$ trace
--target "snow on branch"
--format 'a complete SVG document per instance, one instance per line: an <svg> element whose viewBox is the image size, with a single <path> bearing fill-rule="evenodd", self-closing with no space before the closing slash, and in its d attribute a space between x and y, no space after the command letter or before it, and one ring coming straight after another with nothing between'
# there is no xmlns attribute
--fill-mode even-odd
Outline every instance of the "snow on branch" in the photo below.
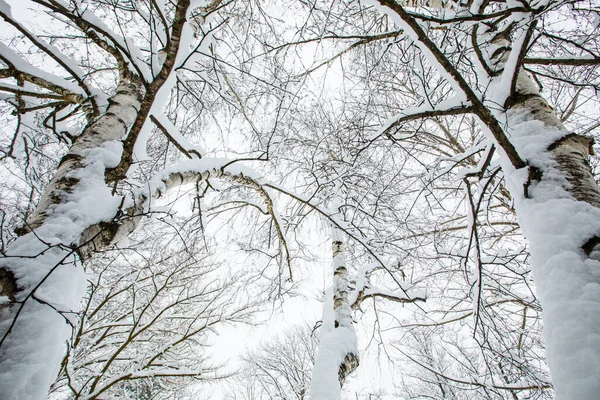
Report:
<svg viewBox="0 0 600 400"><path fill-rule="evenodd" d="M118 49L129 61L129 65L134 69L139 76L147 82L151 81L152 75L148 67L143 61L145 58L140 48L125 37L117 34L105 23L92 12L88 9L82 10L75 3L73 11L69 9L70 7L61 0L51 2L59 12L71 20L86 33L92 31L99 40L107 44L112 43L111 47ZM109 52L114 55L114 51Z"/></svg>
<svg viewBox="0 0 600 400"><path fill-rule="evenodd" d="M59 64L78 84L80 89L75 91L73 87L69 90L75 93L84 94L89 98L97 95L101 100L105 97L98 91L93 90L93 87L88 85L84 73L78 65L70 58L61 53L59 49L52 45L47 43L31 32L21 24L12 18L8 7L2 7L0 10L0 17L15 28L37 47ZM52 75L38 69L36 69L37 74L32 75L39 75L40 73L47 76ZM23 63L19 62L19 67L24 66L33 67L27 63ZM95 110L97 110L96 102L92 101ZM5 48L0 51L8 54ZM5 6L6 6L5 0L0 0Z"/></svg>
<svg viewBox="0 0 600 400"><path fill-rule="evenodd" d="M382 136L389 134L391 130L405 122L420 119L443 116L459 115L461 114L470 113L474 110L472 106L458 98L451 98L433 107L428 104L403 111L395 116L386 120L382 126L372 139L373 140Z"/></svg>
<svg viewBox="0 0 600 400"><path fill-rule="evenodd" d="M395 302L402 303L411 303L419 301L423 302L426 301L426 296L424 292L412 292L410 297L403 293L399 293L391 291L386 291L374 289L369 288L357 293L357 298L352 304L352 308L355 309L359 308L363 301L372 298L379 298Z"/></svg>
<svg viewBox="0 0 600 400"><path fill-rule="evenodd" d="M150 115L150 119L159 129L176 148L189 158L201 158L204 151L199 146L191 144L179 131L175 125L162 113L158 113Z"/></svg>
<svg viewBox="0 0 600 400"><path fill-rule="evenodd" d="M75 84L46 71L40 69L32 65L13 50L8 47L4 43L0 42L0 60L8 65L8 69L2 73L2 77L13 77L22 79L35 84L45 89L50 90L62 96L72 100L76 98L79 103L86 94L82 89Z"/></svg>
<svg viewBox="0 0 600 400"><path fill-rule="evenodd" d="M291 264L291 258L281 219L275 208L272 197L261 177L257 172L247 167L233 164L234 160L219 158L204 158L187 160L168 168L150 181L145 189L139 193L137 197L136 206L126 212L132 219L131 223L125 223L122 227L123 233L129 233L136 227L140 217L149 210L151 199L159 198L168 191L174 188L191 183L195 183L212 179L218 179L247 186L255 190L263 199L268 213L271 217L279 240L280 252L285 258L290 278L292 277ZM118 241L122 233L114 240Z"/></svg>
<svg viewBox="0 0 600 400"><path fill-rule="evenodd" d="M377 0L374 4L381 12L390 16L406 33L418 47L431 64L437 67L439 71L445 75L448 82L454 89L456 96L464 96L472 105L474 113L490 131L498 143L499 147L504 150L512 165L516 170L526 166L525 162L518 153L512 142L508 138L504 130L489 108L485 106L472 87L429 36L413 16L394 0Z"/></svg>

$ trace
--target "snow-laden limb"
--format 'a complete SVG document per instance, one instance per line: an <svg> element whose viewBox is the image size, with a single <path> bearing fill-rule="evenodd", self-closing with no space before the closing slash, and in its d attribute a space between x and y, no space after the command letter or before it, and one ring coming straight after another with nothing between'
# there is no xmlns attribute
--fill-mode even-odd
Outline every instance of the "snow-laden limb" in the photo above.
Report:
<svg viewBox="0 0 600 400"><path fill-rule="evenodd" d="M107 98L102 92L91 85L83 70L70 58L66 56L57 48L51 44L46 42L13 18L10 12L4 12L0 9L0 17L15 28L29 40L34 45L45 53L66 71L77 83L77 87L78 91L70 91L77 94L84 94L87 98L91 99L94 110L97 114L99 105L103 107L106 105ZM40 73L53 76L42 71L38 70L31 75L40 77ZM25 63L19 63L17 68L20 69ZM4 4L4 0L1 0Z"/></svg>
<svg viewBox="0 0 600 400"><path fill-rule="evenodd" d="M99 18L86 6L81 7L77 2L69 4L63 0L51 0L53 1L42 0L42 4L48 4L48 8L53 9L58 9L60 13L73 20L83 31L93 30L99 40L110 46L119 50L128 60L128 67L147 82L152 82L152 75L150 70L144 62L145 58L140 48L125 37L116 33L104 22Z"/></svg>
<svg viewBox="0 0 600 400"><path fill-rule="evenodd" d="M175 8L175 13L171 30L169 44L164 50L167 55L158 74L147 87L145 98L141 105L137 119L124 142L124 154L119 165L109 172L108 181L116 181L125 177L134 160L136 154L144 160L145 152L145 146L149 133L149 116L153 114L157 115L161 113L168 97L176 82L175 70L190 54L194 38L194 33L188 21L189 16L192 9L189 0L179 0ZM207 8L208 12L219 5L222 0L213 0ZM200 41L206 44L209 40L203 41L204 37Z"/></svg>
<svg viewBox="0 0 600 400"><path fill-rule="evenodd" d="M370 280L371 273L376 264L370 266L366 266L358 270L355 276L350 281L350 286L351 290L348 297L348 302L353 310L360 309L363 302L369 299L380 299L400 303L410 303L420 301L426 301L427 294L424 290L407 288L402 287L400 291L377 288L372 287Z"/></svg>
<svg viewBox="0 0 600 400"><path fill-rule="evenodd" d="M181 162L166 169L151 179L145 187L141 189L136 196L135 205L129 208L124 212L129 216L121 224L117 233L113 239L114 243L126 235L132 232L137 226L141 217L151 210L153 200L159 198L168 191L183 185L214 179L235 183L250 187L258 193L264 201L267 213L271 216L273 224L279 240L279 250L288 268L289 279L292 277L291 262L291 257L281 218L275 207L272 196L262 177L259 173L248 167L235 163L234 160L222 158L203 158L201 159L192 159Z"/></svg>
<svg viewBox="0 0 600 400"><path fill-rule="evenodd" d="M164 113L163 109L168 102L167 100L178 81L177 71L189 64L190 67L204 55L209 53L208 49L213 40L213 31L209 29L211 19L209 14L220 4L221 0L213 0L209 6L202 8L196 17L191 15L196 6L191 5L185 10L185 0L178 9L177 24L170 35L167 49L160 50L158 54L174 54L175 57L164 58L156 68L158 72L154 74L154 78L148 92L154 95L155 100L151 107L143 107L140 114L149 116L150 121L155 124L168 139L172 143L185 155L191 159L190 153L194 153L196 157L201 157L205 150L193 145L187 141ZM146 152L147 144L150 134L150 122L146 119L140 121L132 132L126 149L130 149L132 156L126 159L130 163L132 158L139 160L144 160L148 158ZM126 163L118 167L125 171ZM198 41L196 37L201 33Z"/></svg>
<svg viewBox="0 0 600 400"><path fill-rule="evenodd" d="M150 119L161 131L175 147L189 158L195 158L193 157L201 158L205 151L200 147L189 142L180 132L177 128L164 114L163 113L150 115Z"/></svg>
<svg viewBox="0 0 600 400"><path fill-rule="evenodd" d="M10 76L7 72L3 77L13 76L17 77L21 74L23 79L33 83L45 89L52 90L58 94L66 97L71 96L80 102L85 93L82 89L75 84L57 76L33 66L14 51L0 41L0 60L9 65L9 70L12 70Z"/></svg>
<svg viewBox="0 0 600 400"><path fill-rule="evenodd" d="M384 122L375 135L370 140L374 140L379 137L388 134L390 134L393 129L405 122L421 119L443 116L457 115L469 113L473 111L473 108L461 98L450 98L434 106L426 103L421 106L402 111L402 112L390 118Z"/></svg>

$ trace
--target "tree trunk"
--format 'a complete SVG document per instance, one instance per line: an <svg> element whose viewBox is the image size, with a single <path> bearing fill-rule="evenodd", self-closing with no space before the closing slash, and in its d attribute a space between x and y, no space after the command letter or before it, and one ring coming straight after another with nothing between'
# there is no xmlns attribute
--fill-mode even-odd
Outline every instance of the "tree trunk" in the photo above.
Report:
<svg viewBox="0 0 600 400"><path fill-rule="evenodd" d="M530 244L531 259L538 295L543 308L544 334L546 341L547 357L556 392L557 399L597 399L600 392L600 285L600 259L598 249L600 230L600 194L588 163L592 139L567 131L549 106L539 94L524 90L529 80L522 71L515 101L507 109L508 122L513 139L517 144L522 138L524 146L516 146L522 156L527 150L523 149L530 135L538 135L535 153L527 155L529 171L524 190L513 184L511 192L516 201L516 209L520 225Z"/></svg>
<svg viewBox="0 0 600 400"><path fill-rule="evenodd" d="M346 379L359 365L356 333L353 326L352 309L348 299L349 289L348 271L345 264L345 246L343 234L340 230L334 227L332 233L333 292L332 296L333 304L326 301L324 305L325 310L320 344L311 382L310 395L310 400L333 400L340 399L342 387ZM328 321L325 316L330 306L333 310L333 321Z"/></svg>
<svg viewBox="0 0 600 400"><path fill-rule="evenodd" d="M119 225L114 221L124 200L119 196L115 196L105 182L105 170L119 164L123 147L121 143L137 117L144 92L140 80L128 80L120 83L105 114L87 126L64 157L38 205L18 239L9 247L7 257L0 263L0 295L6 296L0 310L0 399L43 399L57 374L64 354L64 345L71 335L71 325L75 320L81 299L88 285L81 264L94 248L99 249L111 243Z"/></svg>
<svg viewBox="0 0 600 400"><path fill-rule="evenodd" d="M570 399L587 400L597 399L600 392L600 241L600 191L589 166L589 157L593 139L569 132L542 96L537 86L524 70L519 69L513 94L506 100L504 109L501 114L505 115L511 140L520 156L527 161L528 168L514 170L507 162L504 166L520 225L530 244L531 262L538 295L543 309L544 333L548 362L558 400ZM495 43L497 50L495 69L500 70L505 67L511 44L504 38ZM502 84L500 75L491 83Z"/></svg>
<svg viewBox="0 0 600 400"><path fill-rule="evenodd" d="M522 231L530 243L531 263L537 290L543 310L544 333L548 363L558 399L596 400L600 391L600 278L600 191L589 166L592 139L568 131L542 96L538 87L519 65L526 54L525 50L513 49L508 38L514 28L528 22L526 14L516 14L511 25L506 22L505 30L492 30L481 23L480 27L488 29L488 34L473 32L480 43L491 43L487 49L493 71L479 73L478 81L491 83L486 90L485 109L475 92L443 53L427 36L415 19L403 10L399 3L378 0L402 18L415 33L421 44L427 48L472 103L477 105L475 112L489 131L489 136L504 153L501 161ZM522 46L526 50L529 36L525 36ZM516 80L512 75L511 66L517 70Z"/></svg>

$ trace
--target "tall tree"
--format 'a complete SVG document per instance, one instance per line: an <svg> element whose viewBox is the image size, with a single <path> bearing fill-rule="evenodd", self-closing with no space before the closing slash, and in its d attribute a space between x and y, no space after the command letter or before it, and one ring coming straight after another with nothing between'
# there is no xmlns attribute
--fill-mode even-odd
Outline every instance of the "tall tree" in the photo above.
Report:
<svg viewBox="0 0 600 400"><path fill-rule="evenodd" d="M22 162L25 166L26 180L33 176L30 202L34 207L17 231L19 236L5 247L0 269L2 303L0 349L0 398L44 399L57 372L87 283L81 264L134 230L142 217L153 208L155 199L171 189L188 184L196 185L199 208L212 179L249 188L265 202L266 214L274 217L274 237L284 238L269 194L257 183L252 170L231 166L233 160L207 158L200 147L192 144L184 135L198 126L198 113L204 110L203 100L212 104L210 113L230 104L237 109L236 96L222 88L223 83L232 84L219 70L219 62L212 53L214 33L226 23L226 17L219 12L237 3L217 0L210 2L183 0L168 2L152 0L139 2L35 0L25 5L32 9L25 12L0 1L0 16L9 34L10 45L0 44L2 98L14 111L16 128L2 152L5 163ZM163 136L163 146L153 153L151 134L152 128ZM38 19L32 28L23 19L28 13ZM189 158L187 162L166 168L182 158ZM279 247L282 255L287 253L283 242ZM55 161L57 149L63 157ZM64 145L48 146L48 141Z"/></svg>
<svg viewBox="0 0 600 400"><path fill-rule="evenodd" d="M380 132L384 134L400 128L410 120L468 113L477 117L487 138L487 157L470 173L478 173L500 164L522 229L530 244L531 261L542 307L549 364L558 398L594 398L599 389L596 377L600 367L595 340L600 325L597 320L600 295L597 276L598 210L600 192L589 166L592 138L569 130L545 99L535 79L541 76L526 70L528 65L565 65L586 68L590 71L581 86L594 86L597 81L598 49L596 5L586 3L575 5L571 2L453 2L406 2L382 0L355 4L363 20L354 23L364 25L364 20L372 21L372 6L394 27L389 30L400 31L412 42L413 53L422 56L422 68L433 68L442 78L442 85L428 85L421 106L404 110L386 122ZM554 20L578 21L582 43L573 42L567 36L574 33L575 25L556 25ZM543 48L550 38L557 53L566 57L551 57ZM571 76L565 82L577 84ZM494 151L499 161L493 160Z"/></svg>

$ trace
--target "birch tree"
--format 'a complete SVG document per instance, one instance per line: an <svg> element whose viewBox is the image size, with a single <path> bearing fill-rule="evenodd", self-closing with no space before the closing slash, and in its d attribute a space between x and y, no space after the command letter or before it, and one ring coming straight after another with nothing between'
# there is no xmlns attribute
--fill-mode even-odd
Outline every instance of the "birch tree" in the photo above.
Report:
<svg viewBox="0 0 600 400"><path fill-rule="evenodd" d="M178 1L174 2L151 1L126 3L37 0L29 3L27 13L3 1L0 5L0 16L9 36L0 46L2 100L6 103L4 110L14 110L13 135L4 138L3 159L7 164L22 160L27 177L34 179L26 212L17 231L19 237L5 244L1 268L2 326L0 357L0 398L44 399L59 369L86 284L82 263L93 259L93 254L120 240L136 228L141 218L152 209L156 198L185 184L197 185L199 202L210 186L209 179L258 190L267 214L274 217L274 236L284 237L270 196L255 179L260 176L245 168L230 171L232 159L206 157L201 147L191 143L184 135L199 126L198 120L190 120L190 98L202 106L202 101L240 108L232 89L223 90L227 77L217 74L218 62L212 53L211 40L227 19L220 11L236 4L231 2ZM152 162L148 162L150 132L159 132L165 144ZM39 23L27 24L26 14L40 18ZM165 167L182 158L191 160L178 166ZM286 249L283 242L278 248L285 260ZM168 147L176 151L176 156L166 156ZM60 160L50 150L59 151Z"/></svg>
<svg viewBox="0 0 600 400"><path fill-rule="evenodd" d="M550 13L556 5L544 4L532 4L523 18L508 7L496 12L505 12L508 18L500 22L493 22L494 33L480 26L480 31L473 31L475 49L487 54L477 59L486 73L481 73L479 78L489 86L485 96L473 85L469 85L413 16L395 2L381 2L383 6L388 7L422 51L431 54L431 61L448 73L457 93L462 94L490 133L495 146L502 150L501 164L508 181L511 194L515 201L520 225L529 241L538 292L542 305L548 358L557 398L595 398L598 389L595 377L598 370L597 358L589 355L597 349L593 339L599 326L595 320L599 298L593 271L596 261L593 254L598 227L591 222L596 219L599 191L588 164L588 159L592 141L587 137L568 131L541 95L538 87L521 67L538 19L545 13ZM484 7L470 9L475 16L486 12ZM485 104L501 104L500 110Z"/></svg>
<svg viewBox="0 0 600 400"><path fill-rule="evenodd" d="M596 9L589 3L573 5L569 2L470 2L465 5L448 2L418 2L376 1L357 4L357 9L364 10L363 17L369 18L372 5L396 31L402 31L425 61L424 65L439 71L444 84L430 89L421 106L404 110L384 123L381 133L401 127L407 120L465 113L475 115L487 137L487 153L494 151L497 158L491 165L500 165L522 229L530 244L531 259L539 297L542 305L549 365L558 398L595 398L597 390L598 357L590 356L598 349L593 338L597 335L598 282L593 271L597 262L594 249L597 244L598 189L589 166L592 138L568 129L545 99L536 80L540 75L526 71L528 65L563 65L589 67L597 64ZM578 27L586 32L581 45L567 39L568 21L558 28L550 22L562 18L566 21L578 20ZM565 57L550 57L538 44L549 38ZM594 85L596 72L591 72L585 85ZM588 125L582 132L588 133L594 125ZM482 163L477 166L487 169L491 164Z"/></svg>

